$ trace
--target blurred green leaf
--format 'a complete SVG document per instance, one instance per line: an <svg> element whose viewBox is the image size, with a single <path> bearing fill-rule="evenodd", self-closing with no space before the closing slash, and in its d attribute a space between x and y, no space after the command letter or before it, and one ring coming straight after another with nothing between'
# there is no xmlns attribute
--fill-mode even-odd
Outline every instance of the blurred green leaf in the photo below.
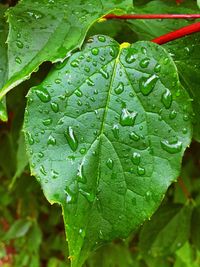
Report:
<svg viewBox="0 0 200 267"><path fill-rule="evenodd" d="M9 240L19 238L25 236L29 230L32 224L32 221L25 219L17 219L10 228L5 234L3 237L3 240Z"/></svg>

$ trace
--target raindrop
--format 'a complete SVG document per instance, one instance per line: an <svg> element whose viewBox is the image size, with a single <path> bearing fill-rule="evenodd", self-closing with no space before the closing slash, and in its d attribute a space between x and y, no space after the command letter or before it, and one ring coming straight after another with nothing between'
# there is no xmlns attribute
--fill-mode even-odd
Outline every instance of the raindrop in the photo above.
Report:
<svg viewBox="0 0 200 267"><path fill-rule="evenodd" d="M78 193L76 189L75 191L75 187L74 189L71 189L67 186L64 191L65 191L66 197L66 201L68 204L72 204L76 202L77 200Z"/></svg>
<svg viewBox="0 0 200 267"><path fill-rule="evenodd" d="M16 63L21 64L22 62L21 58L17 57L16 56L15 61Z"/></svg>
<svg viewBox="0 0 200 267"><path fill-rule="evenodd" d="M121 94L124 90L124 86L123 82L119 82L118 86L117 86L114 90L117 95Z"/></svg>
<svg viewBox="0 0 200 267"><path fill-rule="evenodd" d="M69 64L73 67L79 67L79 62L76 60L73 61Z"/></svg>
<svg viewBox="0 0 200 267"><path fill-rule="evenodd" d="M97 48L93 48L91 51L94 56L95 54L95 56L99 54L99 49Z"/></svg>
<svg viewBox="0 0 200 267"><path fill-rule="evenodd" d="M177 112L174 110L172 110L169 116L170 119L174 119L177 115Z"/></svg>
<svg viewBox="0 0 200 267"><path fill-rule="evenodd" d="M146 201L150 201L152 197L152 195L150 191L147 191L145 195L145 197Z"/></svg>
<svg viewBox="0 0 200 267"><path fill-rule="evenodd" d="M36 94L41 101L45 103L49 102L51 99L51 97L48 91L44 87L41 87L37 88L35 92L36 92Z"/></svg>
<svg viewBox="0 0 200 267"><path fill-rule="evenodd" d="M61 79L57 78L56 80L55 78L55 83L58 84L62 83L61 82Z"/></svg>
<svg viewBox="0 0 200 267"><path fill-rule="evenodd" d="M131 159L132 161L135 165L139 165L141 159L141 155L139 153L135 152L134 152Z"/></svg>
<svg viewBox="0 0 200 267"><path fill-rule="evenodd" d="M78 142L74 133L74 131L72 127L68 127L68 129L66 130L64 134L70 147L73 151L77 151L76 150L78 146Z"/></svg>
<svg viewBox="0 0 200 267"><path fill-rule="evenodd" d="M27 135L28 143L31 145L35 144L34 143L34 138L33 138L31 133L27 133Z"/></svg>
<svg viewBox="0 0 200 267"><path fill-rule="evenodd" d="M140 166L138 166L137 169L137 173L141 176L145 174L145 168L144 168Z"/></svg>
<svg viewBox="0 0 200 267"><path fill-rule="evenodd" d="M80 234L82 238L84 238L86 234L85 231L86 230L80 229L79 230L79 234Z"/></svg>
<svg viewBox="0 0 200 267"><path fill-rule="evenodd" d="M106 163L107 167L112 170L114 165L114 164L113 160L109 158Z"/></svg>
<svg viewBox="0 0 200 267"><path fill-rule="evenodd" d="M123 126L132 126L134 125L137 114L137 112L133 112L128 110L125 108L123 109L122 110L120 117L120 124Z"/></svg>
<svg viewBox="0 0 200 267"><path fill-rule="evenodd" d="M56 145L56 139L51 135L50 135L47 142L48 145Z"/></svg>
<svg viewBox="0 0 200 267"><path fill-rule="evenodd" d="M99 71L104 78L107 79L109 78L109 73L105 71L105 70L101 68L100 71Z"/></svg>
<svg viewBox="0 0 200 267"><path fill-rule="evenodd" d="M144 68L148 67L149 63L150 63L150 59L148 58L144 58L144 59L140 61L139 66L140 64L140 67Z"/></svg>
<svg viewBox="0 0 200 267"><path fill-rule="evenodd" d="M84 177L83 166L83 161L79 166L77 174L77 178L78 182L80 182L84 184L86 184L87 180L85 176Z"/></svg>
<svg viewBox="0 0 200 267"><path fill-rule="evenodd" d="M162 96L161 100L167 110L168 109L171 107L172 101L172 95L169 89L166 89Z"/></svg>
<svg viewBox="0 0 200 267"><path fill-rule="evenodd" d="M44 153L43 152L39 152L39 154L38 154L40 158L43 158L44 157Z"/></svg>
<svg viewBox="0 0 200 267"><path fill-rule="evenodd" d="M59 173L54 170L52 170L51 173L53 179L59 178L58 177Z"/></svg>
<svg viewBox="0 0 200 267"><path fill-rule="evenodd" d="M79 189L79 192L86 198L88 202L92 203L95 199L95 195L91 192L87 192L81 189Z"/></svg>
<svg viewBox="0 0 200 267"><path fill-rule="evenodd" d="M89 67L85 67L84 69L87 73L90 72L90 68Z"/></svg>
<svg viewBox="0 0 200 267"><path fill-rule="evenodd" d="M182 142L179 141L175 143L170 143L166 140L162 140L164 141L161 141L161 147L166 151L171 154L174 154L180 152L182 148Z"/></svg>
<svg viewBox="0 0 200 267"><path fill-rule="evenodd" d="M150 93L153 89L154 88L156 83L158 79L158 77L154 74L149 77L147 79L146 77L142 77L142 79L140 81L140 89L142 93L142 94L146 96L150 94Z"/></svg>
<svg viewBox="0 0 200 267"><path fill-rule="evenodd" d="M161 69L161 65L157 63L154 68L154 71L157 73L159 73Z"/></svg>
<svg viewBox="0 0 200 267"><path fill-rule="evenodd" d="M86 153L86 148L81 148L79 151L82 155Z"/></svg>
<svg viewBox="0 0 200 267"><path fill-rule="evenodd" d="M24 45L23 44L21 41L17 40L16 43L17 47L21 49L22 49Z"/></svg>
<svg viewBox="0 0 200 267"><path fill-rule="evenodd" d="M89 77L86 81L87 85L92 86L94 86L94 83Z"/></svg>
<svg viewBox="0 0 200 267"><path fill-rule="evenodd" d="M98 36L98 40L101 42L105 42L106 40L104 36Z"/></svg>
<svg viewBox="0 0 200 267"><path fill-rule="evenodd" d="M134 131L129 134L130 139L135 140L133 141L138 141L140 138L139 134L138 136Z"/></svg>
<svg viewBox="0 0 200 267"><path fill-rule="evenodd" d="M45 119L41 122L46 126L47 126L51 124L52 123L52 119L50 118L46 119Z"/></svg>
<svg viewBox="0 0 200 267"><path fill-rule="evenodd" d="M46 177L47 173L43 165L41 165L40 168L40 172L44 175L45 175Z"/></svg>
<svg viewBox="0 0 200 267"><path fill-rule="evenodd" d="M75 96L82 97L83 93L79 90L81 89L77 89L77 91L76 89L74 93L77 95Z"/></svg>
<svg viewBox="0 0 200 267"><path fill-rule="evenodd" d="M133 61L134 63L136 59L134 54L127 54L125 58L125 61L129 64L133 63Z"/></svg>
<svg viewBox="0 0 200 267"><path fill-rule="evenodd" d="M187 128L183 128L182 130L183 134L186 134L188 132Z"/></svg>
<svg viewBox="0 0 200 267"><path fill-rule="evenodd" d="M59 110L59 106L56 102L52 102L51 104L51 108L56 114Z"/></svg>
<svg viewBox="0 0 200 267"><path fill-rule="evenodd" d="M115 138L118 139L119 139L119 127L116 123L115 125L113 125L112 131Z"/></svg>

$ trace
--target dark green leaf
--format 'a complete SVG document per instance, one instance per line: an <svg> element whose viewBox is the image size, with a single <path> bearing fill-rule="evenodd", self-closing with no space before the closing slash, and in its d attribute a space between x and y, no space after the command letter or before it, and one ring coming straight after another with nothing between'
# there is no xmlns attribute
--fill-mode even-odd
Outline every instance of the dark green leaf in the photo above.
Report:
<svg viewBox="0 0 200 267"><path fill-rule="evenodd" d="M200 142L200 122L199 118L200 114L200 92L199 88L200 80L199 70L200 66L200 55L199 51L200 43L200 33L194 34L169 43L164 46L171 54L178 68L181 81L183 85L188 91L193 99L193 108L195 113L194 128L194 138Z"/></svg>
<svg viewBox="0 0 200 267"><path fill-rule="evenodd" d="M6 8L4 7L0 4L0 89L3 86L7 78L7 49L6 40L8 32L8 27L5 20L4 15ZM5 97L4 99L0 101L0 120L5 121L7 121L7 114Z"/></svg>
<svg viewBox="0 0 200 267"><path fill-rule="evenodd" d="M8 48L8 66L9 68L8 79L4 87L0 89L0 99L10 90L18 84L30 77L30 74L38 69L39 65L45 61L60 61L68 56L71 51L81 47L86 34L90 26L101 17L107 13L112 12L119 8L125 7L126 8L132 6L132 1L128 0L108 0L97 0L93 1L85 0L78 0L74 1L68 0L49 0L36 1L30 0L19 1L18 5L8 11L7 13L9 25Z"/></svg>
<svg viewBox="0 0 200 267"><path fill-rule="evenodd" d="M36 176L41 185L48 200L52 203L57 202L62 205L70 252L73 267L80 266L87 257L89 252L104 243L118 237L126 237L144 221L151 216L161 201L168 187L178 176L183 152L190 142L191 134L190 114L191 110L189 98L184 89L180 89L177 71L171 58L163 48L151 42L138 42L130 46L126 43L121 45L107 37L100 35L90 39L82 52L77 52L61 66L57 65L41 85L32 89L29 94L24 126L29 154L32 174ZM187 116L189 120L183 120Z"/></svg>
<svg viewBox="0 0 200 267"><path fill-rule="evenodd" d="M191 21L182 19L177 19L151 20L146 19L142 20L128 20L128 24L133 31L137 33L139 40L150 40L156 37L158 37L171 31L175 30L192 23ZM154 0L156 1L151 1L145 5L137 6L133 10L135 14L175 14L173 13L180 14L190 14L197 13L200 11L196 7L196 5L191 3L191 1L186 1L178 7L175 0ZM189 6L187 2L190 2Z"/></svg>
<svg viewBox="0 0 200 267"><path fill-rule="evenodd" d="M152 217L151 221L145 223L144 227L142 229L140 236L140 241L139 245L142 254L146 256L151 255L157 257L164 255L169 255L173 253L182 246L188 240L190 228L190 221L192 209L192 205L188 205L182 206L173 204L175 205L164 206L159 209Z"/></svg>
<svg viewBox="0 0 200 267"><path fill-rule="evenodd" d="M191 227L191 237L192 241L196 248L200 251L200 235L199 230L200 214L200 206L196 206L198 207L195 207L192 214Z"/></svg>

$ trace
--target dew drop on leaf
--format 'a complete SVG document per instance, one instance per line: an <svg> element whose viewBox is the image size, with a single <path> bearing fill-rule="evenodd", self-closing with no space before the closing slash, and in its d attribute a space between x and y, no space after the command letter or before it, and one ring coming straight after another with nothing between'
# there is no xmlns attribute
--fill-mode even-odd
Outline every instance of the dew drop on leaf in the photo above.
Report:
<svg viewBox="0 0 200 267"><path fill-rule="evenodd" d="M51 99L51 97L49 93L46 88L42 87L40 87L35 91L36 93L36 94L41 101L45 103L49 102Z"/></svg>
<svg viewBox="0 0 200 267"><path fill-rule="evenodd" d="M121 94L124 90L124 86L123 82L119 82L118 86L117 86L114 90L117 95Z"/></svg>
<svg viewBox="0 0 200 267"><path fill-rule="evenodd" d="M43 125L47 126L50 125L51 125L52 121L52 119L50 118L46 118L48 119L45 119L42 121Z"/></svg>
<svg viewBox="0 0 200 267"><path fill-rule="evenodd" d="M46 177L47 173L43 165L41 165L40 168L40 172L44 175L45 175Z"/></svg>
<svg viewBox="0 0 200 267"><path fill-rule="evenodd" d="M120 116L120 124L123 126L132 126L134 125L137 114L137 112L133 112L128 110L125 108L123 108Z"/></svg>
<svg viewBox="0 0 200 267"><path fill-rule="evenodd" d="M78 146L78 142L76 137L74 133L74 131L72 127L68 127L64 134L70 147L73 151L77 151L76 150Z"/></svg>
<svg viewBox="0 0 200 267"><path fill-rule="evenodd" d="M172 95L169 89L166 89L162 96L161 100L164 105L166 109L169 109L172 103Z"/></svg>
<svg viewBox="0 0 200 267"><path fill-rule="evenodd" d="M31 145L35 144L34 143L34 138L33 138L31 133L27 133L27 135L28 143Z"/></svg>
<svg viewBox="0 0 200 267"><path fill-rule="evenodd" d="M179 141L175 143L170 143L166 140L162 140L164 141L161 141L161 147L166 151L171 154L174 154L180 152L182 148L182 142Z"/></svg>
<svg viewBox="0 0 200 267"><path fill-rule="evenodd" d="M145 168L144 168L140 166L139 167L138 165L137 170L138 175L142 176L143 175L145 174Z"/></svg>
<svg viewBox="0 0 200 267"><path fill-rule="evenodd" d="M146 68L147 68L150 62L150 59L148 58L144 58L144 59L140 61L139 65L141 66L139 67Z"/></svg>
<svg viewBox="0 0 200 267"><path fill-rule="evenodd" d="M23 43L21 41L17 40L16 43L17 47L21 49L24 47Z"/></svg>
<svg viewBox="0 0 200 267"><path fill-rule="evenodd" d="M59 110L59 106L56 102L52 102L51 105L52 112L53 110L56 114Z"/></svg>
<svg viewBox="0 0 200 267"><path fill-rule="evenodd" d="M21 58L20 57L16 57L15 60L16 63L21 64L22 62Z"/></svg>
<svg viewBox="0 0 200 267"><path fill-rule="evenodd" d="M174 119L177 115L177 112L174 110L172 110L169 116L170 119Z"/></svg>
<svg viewBox="0 0 200 267"><path fill-rule="evenodd" d="M101 42L105 42L106 40L104 36L98 36L98 40Z"/></svg>
<svg viewBox="0 0 200 267"><path fill-rule="evenodd" d="M95 54L95 56L99 54L99 49L97 48L93 48L91 51L94 56Z"/></svg>
<svg viewBox="0 0 200 267"><path fill-rule="evenodd" d="M119 127L116 123L115 125L113 125L112 131L115 138L118 139L119 139Z"/></svg>
<svg viewBox="0 0 200 267"><path fill-rule="evenodd" d="M79 67L79 62L76 60L75 60L71 62L70 65L75 68L75 67Z"/></svg>
<svg viewBox="0 0 200 267"><path fill-rule="evenodd" d="M103 77L103 78L108 79L109 77L109 73L105 71L105 70L101 68L99 72L100 72Z"/></svg>
<svg viewBox="0 0 200 267"><path fill-rule="evenodd" d="M47 142L48 145L54 145L52 146L56 145L56 139L51 135L50 135Z"/></svg>
<svg viewBox="0 0 200 267"><path fill-rule="evenodd" d="M95 195L91 192L84 191L84 190L80 188L79 191L87 200L90 204L91 203L95 200Z"/></svg>
<svg viewBox="0 0 200 267"><path fill-rule="evenodd" d="M77 192L78 194L76 187L72 188L69 188L67 185L65 189L65 191L64 189L66 196L66 201L68 204L72 204L76 202L77 200Z"/></svg>
<svg viewBox="0 0 200 267"><path fill-rule="evenodd" d="M152 90L153 90L158 79L157 75L154 74L152 75L151 76L147 78L143 77L140 80L140 89L143 95L145 96L149 95Z"/></svg>
<svg viewBox="0 0 200 267"><path fill-rule="evenodd" d="M139 165L141 159L141 155L139 153L135 152L134 152L131 159L132 161L135 165Z"/></svg>
<svg viewBox="0 0 200 267"><path fill-rule="evenodd" d="M154 72L159 73L161 69L161 65L157 63L154 68Z"/></svg>
<svg viewBox="0 0 200 267"><path fill-rule="evenodd" d="M83 168L83 164L82 162L79 166L77 174L77 178L78 182L80 182L84 184L87 183L87 180L84 174Z"/></svg>
<svg viewBox="0 0 200 267"><path fill-rule="evenodd" d="M107 167L112 170L114 165L114 164L113 160L109 158L106 162Z"/></svg>
<svg viewBox="0 0 200 267"><path fill-rule="evenodd" d="M129 135L130 139L135 140L133 141L138 141L140 138L140 136L133 131L133 133L132 131Z"/></svg>

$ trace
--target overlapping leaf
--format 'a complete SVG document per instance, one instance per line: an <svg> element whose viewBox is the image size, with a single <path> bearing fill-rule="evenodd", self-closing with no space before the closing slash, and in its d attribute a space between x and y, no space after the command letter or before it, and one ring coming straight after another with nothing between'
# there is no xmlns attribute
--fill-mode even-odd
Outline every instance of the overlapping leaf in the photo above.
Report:
<svg viewBox="0 0 200 267"><path fill-rule="evenodd" d="M128 23L129 27L135 32L137 33L139 40L150 40L156 37L158 37L169 32L190 24L194 22L190 20L179 19L175 19L153 20L145 19L143 20L129 20ZM177 5L175 0L154 0L146 4L137 6L134 9L134 13L139 14L189 14L198 13L199 11L195 3L191 1L184 1L181 5Z"/></svg>
<svg viewBox="0 0 200 267"><path fill-rule="evenodd" d="M7 78L7 53L6 40L8 32L8 27L5 20L4 15L6 8L1 5L0 6L0 88L2 87L4 83ZM0 100L0 120L5 121L7 120L7 114L6 107L5 98L2 100Z"/></svg>
<svg viewBox="0 0 200 267"><path fill-rule="evenodd" d="M31 89L29 94L24 127L32 172L41 184L47 199L52 203L57 202L62 205L64 218L72 263L73 267L81 266L91 250L117 237L126 237L144 221L151 216L161 201L170 183L176 179L179 172L182 156L191 139L191 124L190 119L191 107L190 100L184 88L180 88L177 70L171 58L163 48L151 42L138 42L130 46L126 43L121 45L107 37L100 35L90 39L82 51L74 54L63 64L57 65L40 86Z"/></svg>
<svg viewBox="0 0 200 267"><path fill-rule="evenodd" d="M200 55L199 51L200 43L200 33L194 34L169 43L164 46L171 54L178 68L181 81L184 86L190 94L193 100L193 106L195 119L194 122L194 138L198 141L200 141L200 119L199 121L200 113L200 89L199 91L200 77L199 73L200 65Z"/></svg>
<svg viewBox="0 0 200 267"><path fill-rule="evenodd" d="M39 65L45 61L51 61L53 62L61 60L67 56L73 49L80 48L87 32L92 23L105 14L122 7L131 7L132 1L128 0L120 0L116 1L112 0L97 0L93 1L85 0L79 0L73 1L67 0L41 0L43 1L23 0L25 1L20 1L18 5L10 9L7 14L9 25L8 48L8 68L9 66L8 79L4 87L0 89L0 99L10 90L25 79L29 78L31 73L37 69Z"/></svg>

